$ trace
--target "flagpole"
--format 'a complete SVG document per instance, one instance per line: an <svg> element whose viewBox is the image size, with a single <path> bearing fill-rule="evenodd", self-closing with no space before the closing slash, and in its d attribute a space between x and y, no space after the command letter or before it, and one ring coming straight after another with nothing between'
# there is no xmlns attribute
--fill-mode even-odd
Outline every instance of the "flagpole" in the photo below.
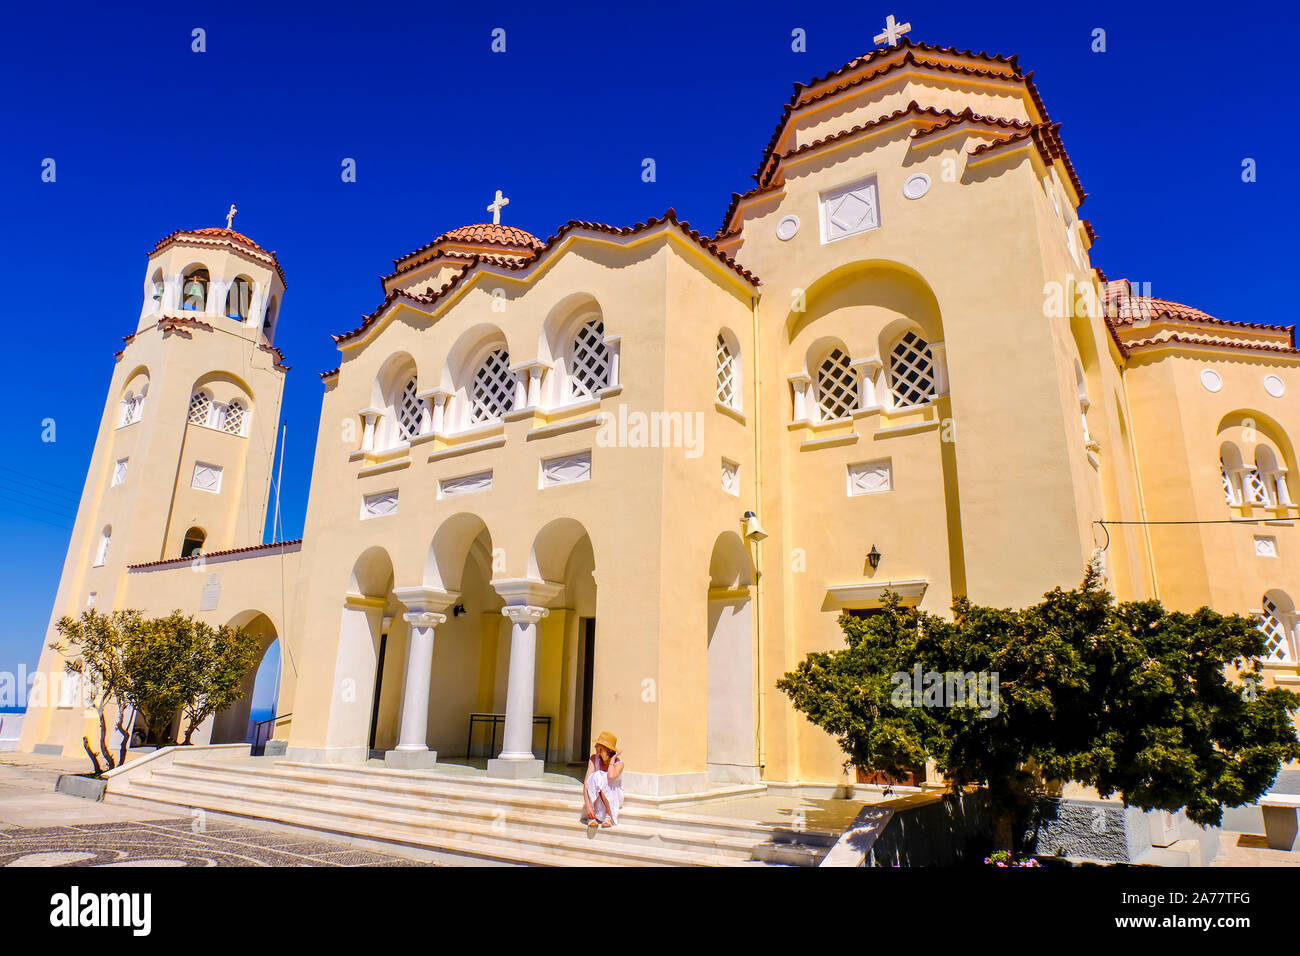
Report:
<svg viewBox="0 0 1300 956"><path fill-rule="evenodd" d="M278 532L280 517L280 492L282 476L285 441L287 429L287 420L282 426L282 433L280 445L280 458L277 472L275 500L273 520L273 543L278 542Z"/></svg>

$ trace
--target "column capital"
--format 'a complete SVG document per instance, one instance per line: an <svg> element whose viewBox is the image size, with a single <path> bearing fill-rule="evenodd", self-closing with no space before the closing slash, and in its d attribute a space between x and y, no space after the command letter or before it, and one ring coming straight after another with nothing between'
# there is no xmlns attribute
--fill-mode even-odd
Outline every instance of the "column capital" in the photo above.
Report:
<svg viewBox="0 0 1300 956"><path fill-rule="evenodd" d="M444 623L447 619L445 614L425 611L403 613L403 620L412 626L417 627L434 628Z"/></svg>
<svg viewBox="0 0 1300 956"><path fill-rule="evenodd" d="M501 613L516 624L534 624L549 615L549 609L532 605L510 605L503 608Z"/></svg>
<svg viewBox="0 0 1300 956"><path fill-rule="evenodd" d="M453 606L459 599L460 594L425 586L396 588L393 591L394 597L412 613L432 612L440 613Z"/></svg>
<svg viewBox="0 0 1300 956"><path fill-rule="evenodd" d="M563 593L563 584L535 578L494 578L491 582L492 586L508 605L527 605L544 606Z"/></svg>

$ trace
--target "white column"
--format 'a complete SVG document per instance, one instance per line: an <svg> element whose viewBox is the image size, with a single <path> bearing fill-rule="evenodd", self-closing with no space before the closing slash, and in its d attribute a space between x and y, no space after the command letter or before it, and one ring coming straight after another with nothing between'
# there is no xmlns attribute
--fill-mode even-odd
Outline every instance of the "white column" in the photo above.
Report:
<svg viewBox="0 0 1300 956"><path fill-rule="evenodd" d="M606 346L609 351L610 361L610 374L608 387L618 386L620 382L620 362L621 336L610 336L605 339Z"/></svg>
<svg viewBox="0 0 1300 956"><path fill-rule="evenodd" d="M808 394L812 379L806 374L800 373L789 377L793 392L793 422L804 422L809 421Z"/></svg>
<svg viewBox="0 0 1300 956"><path fill-rule="evenodd" d="M1276 489L1276 498L1278 506L1288 506L1292 504L1289 494L1286 478L1287 471L1279 470L1273 473Z"/></svg>
<svg viewBox="0 0 1300 956"><path fill-rule="evenodd" d="M370 452L374 450L377 421L381 413L380 409L368 408L359 412L363 418L364 426L361 448L362 452Z"/></svg>
<svg viewBox="0 0 1300 956"><path fill-rule="evenodd" d="M403 618L409 626L408 647L397 751L430 753L427 743L427 726L435 628L447 620L444 614L422 611L403 614Z"/></svg>
<svg viewBox="0 0 1300 956"><path fill-rule="evenodd" d="M451 393L441 388L433 390L432 431L436 434L442 434L446 432L445 413L447 400Z"/></svg>
<svg viewBox="0 0 1300 956"><path fill-rule="evenodd" d="M532 408L540 408L541 380L545 366L534 364L528 368L529 376L527 394L527 407Z"/></svg>
<svg viewBox="0 0 1300 956"><path fill-rule="evenodd" d="M504 608L502 613L512 621L512 631L503 750L499 757L504 760L519 759L532 760L533 713L537 632L537 622L549 614L548 609L529 605L517 605Z"/></svg>

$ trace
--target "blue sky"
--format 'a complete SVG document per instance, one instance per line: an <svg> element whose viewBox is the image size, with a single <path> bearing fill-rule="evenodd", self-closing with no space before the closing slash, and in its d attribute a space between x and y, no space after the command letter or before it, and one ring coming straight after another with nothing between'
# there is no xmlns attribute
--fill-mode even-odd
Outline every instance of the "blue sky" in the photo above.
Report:
<svg viewBox="0 0 1300 956"><path fill-rule="evenodd" d="M349 329L381 299L377 278L400 256L449 228L482 220L495 188L511 197L503 219L545 237L571 217L626 225L672 208L706 233L717 228L732 191L744 191L792 87L867 51L889 12L912 24L912 39L1018 56L1034 77L1090 196L1081 211L1100 235L1093 260L1109 274L1152 283L1152 294L1188 302L1224 318L1289 324L1294 248L1296 126L1285 118L1282 92L1294 83L1289 54L1253 53L1231 7L1181 4L1176 15L1128 3L972 5L961 1L918 5L656 4L252 4L135 6L130 14L101 5L12 5L6 12L0 118L0 267L5 289L4 461L0 463L0 671L36 664L116 351L137 318L148 249L173 229L221 225L232 201L239 206L236 227L277 253L289 280L276 339L291 367L283 404L288 433L282 502L285 535L301 534L321 392L317 372L339 364L329 333ZM1249 35L1285 52L1296 40L1298 15L1279 4L1250 5ZM357 182L341 182L343 158L357 160ZM207 52L191 52L191 30L205 29ZM506 53L491 52L491 31L506 29ZM790 50L793 29L806 30L807 53ZM42 160L56 160L57 182L41 182ZM640 179L645 157L656 159L657 182ZM1257 162L1258 182L1241 182L1246 157ZM1107 52L1090 50L1095 28L1106 29ZM40 440L45 418L56 420L56 442Z"/></svg>

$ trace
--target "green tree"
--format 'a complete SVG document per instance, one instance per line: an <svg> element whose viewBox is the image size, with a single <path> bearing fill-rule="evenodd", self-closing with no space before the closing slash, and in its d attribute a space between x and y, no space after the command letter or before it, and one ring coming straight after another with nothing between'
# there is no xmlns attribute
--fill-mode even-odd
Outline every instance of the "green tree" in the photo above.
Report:
<svg viewBox="0 0 1300 956"><path fill-rule="evenodd" d="M226 626L215 628L201 622L194 622L190 652L184 676L184 694L186 701L182 710L187 723L183 744L190 745L193 731L208 717L229 706L241 697L241 686L248 672L259 663L262 651L260 637L247 631Z"/></svg>
<svg viewBox="0 0 1300 956"><path fill-rule="evenodd" d="M865 619L841 616L847 649L811 654L776 684L811 722L836 736L852 764L897 774L932 757L955 790L977 783L987 787L999 849L1012 849L1013 820L1024 817L1050 781L1075 781L1145 810L1185 811L1194 823L1218 824L1224 808L1256 800L1270 785L1282 762L1300 758L1292 715L1300 704L1300 695L1277 688L1262 690L1258 665L1266 644L1252 619L1201 609L1192 613L1168 613L1157 601L1115 603L1091 566L1078 589L1049 591L1039 604L1020 610L988 608L957 600L951 621L903 606L888 594L881 613ZM963 706L912 706L924 702L897 703L895 674L911 674L918 664L924 672L973 674L996 680L997 709Z"/></svg>
<svg viewBox="0 0 1300 956"><path fill-rule="evenodd" d="M96 775L125 762L135 710L131 695L127 664L127 648L143 626L143 619L138 611L123 610L106 615L89 609L78 618L64 616L54 625L61 639L48 645L63 656L65 673L77 675L83 683L83 699L97 714L99 725L98 749L93 748L88 737L83 735L83 744ZM115 728L120 734L120 747L116 758L108 743L108 710L115 710ZM107 767L100 765L101 754Z"/></svg>
<svg viewBox="0 0 1300 956"><path fill-rule="evenodd" d="M187 703L191 684L187 672L194 657L193 647L196 640L196 622L178 610L167 617L147 619L128 645L125 664L131 696L149 728L149 740L159 746L175 744L175 734L171 727L173 721Z"/></svg>

